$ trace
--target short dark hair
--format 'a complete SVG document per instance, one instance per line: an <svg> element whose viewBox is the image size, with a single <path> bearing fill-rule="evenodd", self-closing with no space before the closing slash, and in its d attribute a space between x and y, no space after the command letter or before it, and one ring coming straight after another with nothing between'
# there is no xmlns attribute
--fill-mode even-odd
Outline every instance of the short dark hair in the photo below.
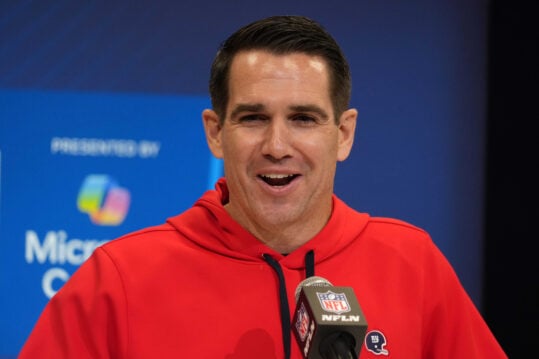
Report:
<svg viewBox="0 0 539 359"><path fill-rule="evenodd" d="M209 85L209 90L213 108L222 123L226 115L226 109L229 98L229 76L231 64L236 54L242 51L257 50L265 50L278 55L298 52L321 57L326 61L329 69L330 83L330 94L336 123L340 116L348 107L351 94L351 77L348 63L341 49L335 40L320 24L313 20L302 16L273 16L247 24L238 30L222 43L212 64Z"/></svg>

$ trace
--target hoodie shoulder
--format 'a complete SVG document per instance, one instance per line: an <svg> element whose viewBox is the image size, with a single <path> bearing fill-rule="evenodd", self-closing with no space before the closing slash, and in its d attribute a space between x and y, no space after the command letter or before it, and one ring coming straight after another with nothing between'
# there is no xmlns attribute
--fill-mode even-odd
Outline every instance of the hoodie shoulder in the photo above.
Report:
<svg viewBox="0 0 539 359"><path fill-rule="evenodd" d="M432 252L434 244L428 232L421 228L400 219L381 217L370 217L369 221L366 227L363 235L367 245L378 253L392 253L407 257L409 256L414 257L420 253Z"/></svg>
<svg viewBox="0 0 539 359"><path fill-rule="evenodd" d="M173 226L168 223L164 223L159 225L151 226L141 229L125 234L106 243L101 246L106 249L126 245L130 243L150 240L153 241L157 240L159 238L163 237L163 235L175 233L176 231Z"/></svg>
<svg viewBox="0 0 539 359"><path fill-rule="evenodd" d="M421 235L428 235L428 233L423 229L406 221L394 218L384 217L370 217L369 223L374 226L388 228L386 229L392 230L408 232L412 234Z"/></svg>

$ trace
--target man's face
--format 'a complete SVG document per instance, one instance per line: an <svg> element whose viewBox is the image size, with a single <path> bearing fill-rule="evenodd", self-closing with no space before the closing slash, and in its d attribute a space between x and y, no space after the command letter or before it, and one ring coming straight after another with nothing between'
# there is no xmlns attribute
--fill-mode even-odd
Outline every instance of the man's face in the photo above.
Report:
<svg viewBox="0 0 539 359"><path fill-rule="evenodd" d="M343 160L348 156L352 145L357 111L349 109L341 116L339 126L335 120L329 89L329 73L324 59L300 53L277 55L262 51L248 51L237 54L231 65L229 81L229 99L224 123L219 125L215 113L209 109L204 112L204 120L210 149L216 157L223 158L229 193L228 211L240 224L256 233L258 227L268 230L301 224L322 227L330 216L336 163Z"/></svg>

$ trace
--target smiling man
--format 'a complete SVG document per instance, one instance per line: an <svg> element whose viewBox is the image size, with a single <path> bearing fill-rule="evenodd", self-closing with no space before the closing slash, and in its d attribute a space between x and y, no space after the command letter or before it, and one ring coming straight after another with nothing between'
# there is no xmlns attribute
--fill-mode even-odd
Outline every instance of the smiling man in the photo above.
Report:
<svg viewBox="0 0 539 359"><path fill-rule="evenodd" d="M351 82L347 62L335 40L315 21L301 16L276 16L250 23L233 34L221 46L212 65L210 84L212 109L204 110L202 115L207 141L213 155L224 160L225 175L187 211L168 219L165 224L131 233L99 247L49 302L22 350L19 358L158 358L297 359L303 357L299 344L292 339L291 313L295 310L295 290L300 282L317 274L340 286L352 287L368 321L366 338L351 338L362 359L388 357L403 359L480 358L507 358L445 258L424 230L396 219L373 217L350 208L333 193L336 164L348 157L353 144L358 111L349 107ZM339 293L330 293L340 308L350 308ZM315 352L316 358L334 358Z"/></svg>
<svg viewBox="0 0 539 359"><path fill-rule="evenodd" d="M331 214L335 171L337 162L346 159L352 147L357 111L349 108L336 117L330 94L330 72L325 60L321 57L302 53L274 54L265 50L255 49L238 53L231 64L229 72L229 100L222 120L214 110L204 110L203 117L209 146L215 157L223 158L229 193L229 199L224 208L241 225L270 247L282 253L288 253L305 243L323 228Z"/></svg>

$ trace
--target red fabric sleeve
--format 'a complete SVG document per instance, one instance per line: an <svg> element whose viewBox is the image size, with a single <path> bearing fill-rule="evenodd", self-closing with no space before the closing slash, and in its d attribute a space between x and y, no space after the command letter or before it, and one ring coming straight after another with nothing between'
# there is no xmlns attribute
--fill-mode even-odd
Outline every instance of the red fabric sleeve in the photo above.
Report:
<svg viewBox="0 0 539 359"><path fill-rule="evenodd" d="M431 251L432 255L426 257L425 270L425 295L426 307L428 311L425 315L424 333L425 339L423 358L449 359L458 358L482 358L495 359L507 357L480 314L462 286L454 271L447 260L431 242L432 246Z"/></svg>
<svg viewBox="0 0 539 359"><path fill-rule="evenodd" d="M121 278L114 264L105 252L98 248L90 258L74 273L72 277L48 303L23 347L19 355L19 359L52 358L75 358L79 359L90 358L122 358L127 356L127 306L125 293Z"/></svg>

